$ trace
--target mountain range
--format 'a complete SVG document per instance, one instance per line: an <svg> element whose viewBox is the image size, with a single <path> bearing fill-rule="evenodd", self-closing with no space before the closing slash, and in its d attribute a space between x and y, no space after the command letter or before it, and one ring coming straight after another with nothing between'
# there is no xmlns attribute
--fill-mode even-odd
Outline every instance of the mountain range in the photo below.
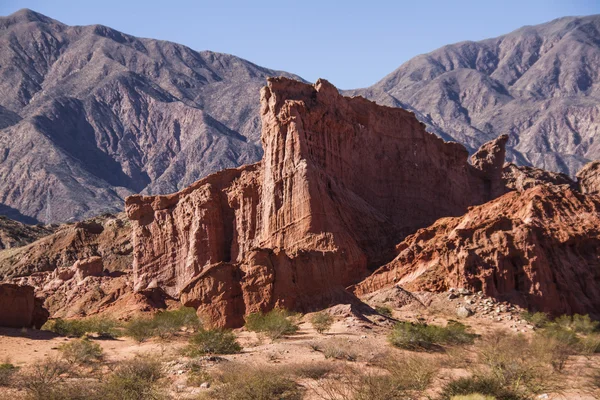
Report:
<svg viewBox="0 0 600 400"><path fill-rule="evenodd" d="M174 192L215 171L257 161L263 155L260 140L259 91L268 77L281 75L302 81L297 75L264 68L235 56L207 51L198 52L176 43L133 37L104 26L69 26L30 10L22 10L0 20L0 213L25 222L62 222L122 210L124 197L134 193L153 194ZM533 27L525 27L499 38L454 44L410 60L372 87L344 92L362 95L381 104L402 107L414 112L430 131L447 140L462 142L472 152L483 143L502 134L509 134L507 158L523 165L532 165L573 175L586 162L600 157L600 141L593 142L600 128L600 16L564 18Z"/></svg>

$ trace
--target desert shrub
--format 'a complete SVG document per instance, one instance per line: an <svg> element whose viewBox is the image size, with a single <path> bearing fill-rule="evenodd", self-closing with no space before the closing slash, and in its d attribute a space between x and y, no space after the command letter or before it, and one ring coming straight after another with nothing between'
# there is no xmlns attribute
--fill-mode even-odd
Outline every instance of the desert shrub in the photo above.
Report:
<svg viewBox="0 0 600 400"><path fill-rule="evenodd" d="M190 365L190 369L187 375L187 385L197 387L201 385L206 382L211 382L212 378L202 365L198 363L193 363Z"/></svg>
<svg viewBox="0 0 600 400"><path fill-rule="evenodd" d="M486 368L480 375L489 377L494 379L498 385L524 397L545 391L558 389L559 383L555 371L560 368L555 363L564 363L565 357L561 350L560 343L555 340L543 341L542 337L530 342L522 335L515 335L501 332L497 332L487 337L480 344L478 350L479 362ZM474 392L485 394L491 393L479 390Z"/></svg>
<svg viewBox="0 0 600 400"><path fill-rule="evenodd" d="M154 325L151 318L136 317L132 319L126 324L125 329L125 335L131 337L136 341L140 343L154 336Z"/></svg>
<svg viewBox="0 0 600 400"><path fill-rule="evenodd" d="M581 338L578 347L579 352L584 355L591 355L595 353L600 353L600 334L592 334Z"/></svg>
<svg viewBox="0 0 600 400"><path fill-rule="evenodd" d="M321 350L326 359L331 359L351 361L357 361L358 355L354 347L351 343L348 342L341 339L332 339L327 341L322 344Z"/></svg>
<svg viewBox="0 0 600 400"><path fill-rule="evenodd" d="M115 338L121 335L119 329L121 325L118 321L103 317L89 317L91 318L79 319L73 319L67 320L60 318L47 321L41 329L54 332L62 336L80 337L86 334L96 334L102 337Z"/></svg>
<svg viewBox="0 0 600 400"><path fill-rule="evenodd" d="M408 355L404 355L390 356L385 359L381 366L390 373L393 382L396 387L405 391L424 391L429 387L440 368L439 363L435 360L418 355L412 354Z"/></svg>
<svg viewBox="0 0 600 400"><path fill-rule="evenodd" d="M574 332L586 335L597 331L600 324L600 322L591 320L590 315L582 315L576 314L572 316L564 315L559 317L553 322L557 325L563 328L568 329Z"/></svg>
<svg viewBox="0 0 600 400"><path fill-rule="evenodd" d="M309 386L315 393L315 397L327 400L337 400L341 399L354 400L390 400L411 399L422 398L424 387L429 385L417 385L409 382L409 377L403 377L400 371L396 370L390 373L383 373L379 372L375 373L351 367L348 367L340 373L335 375L330 379L326 379L315 381L313 385Z"/></svg>
<svg viewBox="0 0 600 400"><path fill-rule="evenodd" d="M391 307L387 306L376 306L375 309L378 313L387 317L392 317L392 311Z"/></svg>
<svg viewBox="0 0 600 400"><path fill-rule="evenodd" d="M334 368L332 364L328 362L312 362L310 363L304 363L290 366L293 375L302 378L317 380L322 379L334 370Z"/></svg>
<svg viewBox="0 0 600 400"><path fill-rule="evenodd" d="M8 386L11 384L13 376L18 370L18 368L10 363L0 363L0 387L3 386Z"/></svg>
<svg viewBox="0 0 600 400"><path fill-rule="evenodd" d="M65 376L70 370L69 365L62 360L48 358L34 364L28 368L20 370L17 377L17 386L25 392L28 398L37 400L48 399L53 400L64 399L63 395L65 387Z"/></svg>
<svg viewBox="0 0 600 400"><path fill-rule="evenodd" d="M103 352L101 347L99 344L95 343L86 337L72 341L71 342L60 345L58 349L61 352L64 359L71 363L80 364L88 364L102 359Z"/></svg>
<svg viewBox="0 0 600 400"><path fill-rule="evenodd" d="M471 344L477 335L467 332L467 327L459 322L449 321L446 327L418 323L400 322L396 324L390 333L388 339L394 346L410 350L431 349L437 346L447 344Z"/></svg>
<svg viewBox="0 0 600 400"><path fill-rule="evenodd" d="M319 312L312 315L310 319L311 324L316 331L320 334L322 334L330 329L334 321L332 316L327 313L323 312Z"/></svg>
<svg viewBox="0 0 600 400"><path fill-rule="evenodd" d="M265 368L241 366L237 365L224 368L219 376L220 384L213 389L207 398L218 400L270 400L274 399L283 400L299 400L303 397L300 389L296 383L284 374L277 371Z"/></svg>
<svg viewBox="0 0 600 400"><path fill-rule="evenodd" d="M522 318L537 328L542 328L548 324L550 320L547 314L542 312L537 312L533 313L528 311L524 311L521 315Z"/></svg>
<svg viewBox="0 0 600 400"><path fill-rule="evenodd" d="M207 330L202 329L192 337L184 351L188 355L193 357L195 356L209 354L232 354L239 353L242 349L241 345L237 342L235 335L230 331L218 329Z"/></svg>
<svg viewBox="0 0 600 400"><path fill-rule="evenodd" d="M182 307L178 309L170 311L161 311L154 315L152 319L153 325L154 335L164 339L169 337L178 332L184 327L197 329L200 328L201 324L194 308L188 307Z"/></svg>
<svg viewBox="0 0 600 400"><path fill-rule="evenodd" d="M298 326L291 320L292 315L288 310L276 308L266 313L253 313L247 316L246 321L246 327L248 330L262 333L274 340L286 335L294 334L298 330Z"/></svg>
<svg viewBox="0 0 600 400"><path fill-rule="evenodd" d="M523 397L502 386L496 379L487 377L466 377L457 379L444 386L440 395L440 400L454 400L460 396L479 395L488 396L496 400L526 400L526 397Z"/></svg>
<svg viewBox="0 0 600 400"><path fill-rule="evenodd" d="M480 394L474 393L476 394L453 396L451 400L496 400L495 397L483 395L484 394Z"/></svg>
<svg viewBox="0 0 600 400"><path fill-rule="evenodd" d="M154 358L148 357L136 357L135 359L129 360L122 363L102 382L101 389L102 400L158 400L166 397L159 388L158 381L163 376L160 362Z"/></svg>
<svg viewBox="0 0 600 400"><path fill-rule="evenodd" d="M158 337L165 339L173 336L184 327L198 329L202 326L194 308L188 307L181 307L181 309L169 311L162 311L155 314L151 317L137 317L130 320L125 327L125 335L131 337L138 342L142 342L152 337Z"/></svg>

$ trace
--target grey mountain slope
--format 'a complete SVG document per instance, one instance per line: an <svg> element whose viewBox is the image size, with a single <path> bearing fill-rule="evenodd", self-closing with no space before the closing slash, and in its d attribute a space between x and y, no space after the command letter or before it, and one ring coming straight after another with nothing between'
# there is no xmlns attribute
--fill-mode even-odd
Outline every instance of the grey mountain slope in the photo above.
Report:
<svg viewBox="0 0 600 400"><path fill-rule="evenodd" d="M505 133L510 135L508 158L519 163L574 175L583 164L600 156L600 15L562 18L541 25L524 27L501 37L475 42L463 42L443 47L430 53L418 56L405 63L372 87L345 92L349 94L359 94L383 104L393 106L401 105L412 110L418 110L417 115L432 131L465 144L472 151L492 138Z"/></svg>
<svg viewBox="0 0 600 400"><path fill-rule="evenodd" d="M206 51L198 52L171 42L136 38L103 26L69 26L29 10L22 10L7 17L0 17L0 181L0 206L44 222L58 222L121 210L124 196L135 192L164 193L175 191L212 172L260 159L259 91L268 76L283 75L301 79L290 74L263 68L234 56Z"/></svg>

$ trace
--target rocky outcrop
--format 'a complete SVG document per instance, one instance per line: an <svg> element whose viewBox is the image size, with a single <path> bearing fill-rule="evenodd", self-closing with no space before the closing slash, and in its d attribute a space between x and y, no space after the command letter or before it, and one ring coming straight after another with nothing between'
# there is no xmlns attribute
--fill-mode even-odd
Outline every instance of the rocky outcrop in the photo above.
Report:
<svg viewBox="0 0 600 400"><path fill-rule="evenodd" d="M369 268L376 267L394 257L394 245L405 236L443 216L462 215L470 205L484 203L503 191L501 181L505 136L488 144L474 158L474 165L467 163L468 153L461 144L446 142L427 132L413 114L401 109L380 106L362 98L344 98L328 81L320 80L312 86L285 78L271 78L261 93L262 142L265 156L259 163L214 174L175 194L164 196L132 196L126 199L126 211L133 224L134 260L134 282L136 291L156 288L195 307L218 326L239 327L247 313L279 306L307 311L347 296L344 287L357 282L369 273Z"/></svg>
<svg viewBox="0 0 600 400"><path fill-rule="evenodd" d="M24 224L10 219L0 215L0 250L13 248L23 246L35 241L54 232L54 228L50 226L33 226Z"/></svg>
<svg viewBox="0 0 600 400"><path fill-rule="evenodd" d="M572 188L577 188L577 184L567 175L548 171L537 168L525 166L518 166L512 163L504 165L503 172L503 180L506 187L513 190L523 191L539 185L567 185Z"/></svg>
<svg viewBox="0 0 600 400"><path fill-rule="evenodd" d="M594 161L584 166L577 174L578 184L580 189L583 193L596 195L600 195L600 161Z"/></svg>
<svg viewBox="0 0 600 400"><path fill-rule="evenodd" d="M25 246L6 250L0 251L0 280L21 276L25 276L38 272L68 269L76 262L94 257L101 257L102 266L110 272L131 270L132 260L131 228L130 223L124 213L117 215L104 215L88 220L58 227L55 232Z"/></svg>
<svg viewBox="0 0 600 400"><path fill-rule="evenodd" d="M399 285L408 290L445 291L451 288L465 288L532 309L554 314L573 313L588 314L600 318L600 198L582 194L564 185L539 185L521 192L513 191L491 202L472 208L462 217L444 218L406 238L397 248L398 256L352 289L358 296L394 285Z"/></svg>
<svg viewBox="0 0 600 400"><path fill-rule="evenodd" d="M34 327L39 329L48 320L48 312L42 307L41 303L34 295L34 288L30 286L23 286L6 283L0 283L0 326L16 328L27 328Z"/></svg>

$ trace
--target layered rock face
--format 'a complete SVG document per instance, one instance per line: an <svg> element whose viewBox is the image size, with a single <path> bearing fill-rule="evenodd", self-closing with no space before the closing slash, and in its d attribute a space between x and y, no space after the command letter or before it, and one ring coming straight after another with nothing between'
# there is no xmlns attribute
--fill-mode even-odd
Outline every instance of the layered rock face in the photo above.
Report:
<svg viewBox="0 0 600 400"><path fill-rule="evenodd" d="M17 328L30 327L35 327L39 329L48 319L48 312L42 307L41 302L34 295L34 288L30 286L23 286L6 283L0 284L0 326Z"/></svg>
<svg viewBox="0 0 600 400"><path fill-rule="evenodd" d="M577 313L600 317L600 197L585 195L565 185L539 185L523 191L513 191L489 203L472 208L462 217L444 218L406 238L397 248L398 256L352 289L360 296L388 286L398 285L409 290L443 291L453 287L464 287L532 309L554 314Z"/></svg>
<svg viewBox="0 0 600 400"><path fill-rule="evenodd" d="M283 78L271 78L261 94L263 160L259 163L214 174L175 194L164 196L132 196L126 199L126 211L133 224L135 290L140 291L156 288L195 307L218 326L241 326L244 314L277 306L307 310L333 302L345 295L344 287L357 282L369 273L369 268L377 267L394 256L394 244L405 236L443 216L462 215L470 205L484 203L505 191L502 185L505 136L487 144L473 158L473 166L467 162L468 152L461 144L446 142L427 132L413 114L401 109L379 106L365 99L344 97L328 82L320 80L314 86Z"/></svg>
<svg viewBox="0 0 600 400"><path fill-rule="evenodd" d="M73 224L60 226L55 232L24 246L0 251L0 280L29 275L35 273L71 267L75 262L93 257L101 257L103 267L112 272L130 270L132 263L132 251L130 222L123 213L116 215L106 215Z"/></svg>

